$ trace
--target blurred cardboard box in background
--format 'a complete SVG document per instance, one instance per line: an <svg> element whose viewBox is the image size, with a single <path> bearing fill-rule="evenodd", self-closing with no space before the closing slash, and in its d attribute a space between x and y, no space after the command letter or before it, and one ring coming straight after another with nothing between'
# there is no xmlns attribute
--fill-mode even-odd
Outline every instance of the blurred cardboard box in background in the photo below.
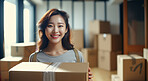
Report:
<svg viewBox="0 0 148 81"><path fill-rule="evenodd" d="M28 57L29 59L29 57L32 53L36 51L36 46L35 42L30 42L32 43L17 43L12 45L11 48L11 56L15 56Z"/></svg>
<svg viewBox="0 0 148 81"><path fill-rule="evenodd" d="M110 33L110 23L111 22L107 21L93 20L94 21L90 21L89 24L89 29L88 27L89 33L89 45L91 48L94 47L93 44L94 39L94 35L97 35L103 33Z"/></svg>
<svg viewBox="0 0 148 81"><path fill-rule="evenodd" d="M99 45L98 44L99 48L98 46L99 50L113 51L121 51L122 49L122 39L121 35L117 35L107 34L99 34L98 42L99 41L98 43Z"/></svg>
<svg viewBox="0 0 148 81"><path fill-rule="evenodd" d="M1 80L4 81L9 81L9 72L8 72L10 68L14 67L15 65L19 64L22 59L22 57L7 57L0 60L0 62L1 65L0 66L1 70L0 68L1 76Z"/></svg>
<svg viewBox="0 0 148 81"><path fill-rule="evenodd" d="M143 51L143 55L146 60L147 60L146 63L147 61L146 65L147 65L146 69L147 73L146 71L146 77L147 81L148 81L148 48L144 48Z"/></svg>
<svg viewBox="0 0 148 81"><path fill-rule="evenodd" d="M83 48L82 50L81 48L82 55L83 53L84 60L85 62L89 62L89 66L92 67L98 67L98 53L97 49L91 48Z"/></svg>
<svg viewBox="0 0 148 81"><path fill-rule="evenodd" d="M100 68L110 71L117 70L117 55L121 54L121 52L119 51L114 52L116 51L107 51L99 50L98 55L98 64L99 68Z"/></svg>
<svg viewBox="0 0 148 81"><path fill-rule="evenodd" d="M145 69L146 64L145 66L146 60L144 58L138 55L118 55L117 58L117 73L121 79L123 81L145 81L145 75L146 67Z"/></svg>
<svg viewBox="0 0 148 81"><path fill-rule="evenodd" d="M83 30L71 30L71 41L74 46L74 48L79 49L79 50L83 48L84 46L84 39Z"/></svg>

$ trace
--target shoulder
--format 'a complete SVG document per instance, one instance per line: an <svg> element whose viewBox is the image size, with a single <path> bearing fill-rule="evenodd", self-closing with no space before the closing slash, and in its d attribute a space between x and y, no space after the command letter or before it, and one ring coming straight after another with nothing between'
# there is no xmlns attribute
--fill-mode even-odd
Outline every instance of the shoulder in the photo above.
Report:
<svg viewBox="0 0 148 81"><path fill-rule="evenodd" d="M84 62L84 60L82 52L81 53L78 49L74 49L78 52L78 56L80 60L80 62ZM75 53L74 50L73 48L73 52Z"/></svg>

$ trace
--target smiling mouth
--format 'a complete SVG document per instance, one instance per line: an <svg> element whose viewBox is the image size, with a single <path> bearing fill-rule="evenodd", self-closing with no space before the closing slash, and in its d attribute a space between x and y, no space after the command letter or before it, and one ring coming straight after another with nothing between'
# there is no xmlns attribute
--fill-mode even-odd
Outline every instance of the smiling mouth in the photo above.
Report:
<svg viewBox="0 0 148 81"><path fill-rule="evenodd" d="M59 38L61 36L59 35L51 35L52 38L55 39Z"/></svg>

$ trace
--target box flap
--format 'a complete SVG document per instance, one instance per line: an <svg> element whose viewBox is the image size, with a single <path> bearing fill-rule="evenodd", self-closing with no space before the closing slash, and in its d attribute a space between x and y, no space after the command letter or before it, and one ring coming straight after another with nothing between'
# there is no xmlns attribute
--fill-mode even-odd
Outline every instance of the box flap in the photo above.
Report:
<svg viewBox="0 0 148 81"><path fill-rule="evenodd" d="M23 62L19 64L10 69L9 71L46 71L46 69L49 65L51 63L47 63L35 62Z"/></svg>
<svg viewBox="0 0 148 81"><path fill-rule="evenodd" d="M84 72L84 73L88 71L88 63L60 63L62 64L58 66L60 67L55 71L58 72Z"/></svg>
<svg viewBox="0 0 148 81"><path fill-rule="evenodd" d="M6 57L0 60L1 61L18 61L22 60L23 57Z"/></svg>

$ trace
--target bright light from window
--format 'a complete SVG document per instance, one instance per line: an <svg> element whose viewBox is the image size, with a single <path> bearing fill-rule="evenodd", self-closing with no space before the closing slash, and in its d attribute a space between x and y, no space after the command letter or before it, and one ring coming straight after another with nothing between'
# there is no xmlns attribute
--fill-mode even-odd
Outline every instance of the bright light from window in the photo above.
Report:
<svg viewBox="0 0 148 81"><path fill-rule="evenodd" d="M11 45L12 43L16 43L16 5L7 1L4 1L4 36L5 50L5 57L11 56Z"/></svg>
<svg viewBox="0 0 148 81"><path fill-rule="evenodd" d="M29 16L29 9L25 8L24 11L24 42L29 42L30 34L32 34L28 31L30 30L29 27L30 23Z"/></svg>

